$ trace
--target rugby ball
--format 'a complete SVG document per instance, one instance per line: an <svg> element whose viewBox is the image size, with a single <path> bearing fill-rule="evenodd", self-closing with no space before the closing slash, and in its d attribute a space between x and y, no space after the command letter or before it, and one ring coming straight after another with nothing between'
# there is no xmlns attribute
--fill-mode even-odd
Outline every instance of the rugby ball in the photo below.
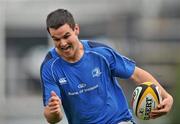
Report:
<svg viewBox="0 0 180 124"><path fill-rule="evenodd" d="M131 101L131 105L133 109L134 114L140 119L145 120L149 120L150 118L150 114L151 110L156 108L159 103L160 103L161 99L160 93L157 86L151 82L145 82L141 84L136 87L133 93Z"/></svg>

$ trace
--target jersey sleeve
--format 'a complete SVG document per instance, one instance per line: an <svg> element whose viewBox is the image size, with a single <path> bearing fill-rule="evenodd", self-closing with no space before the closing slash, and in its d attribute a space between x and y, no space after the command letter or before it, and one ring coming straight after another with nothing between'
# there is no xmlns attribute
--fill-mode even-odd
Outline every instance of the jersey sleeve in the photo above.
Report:
<svg viewBox="0 0 180 124"><path fill-rule="evenodd" d="M120 54L112 49L109 48L107 53L108 55L108 59L111 72L111 73L114 77L118 77L126 79L131 78L129 77L133 74L135 67L135 61L132 60Z"/></svg>
<svg viewBox="0 0 180 124"><path fill-rule="evenodd" d="M51 72L51 68L50 65L46 63L47 64L43 64L41 67L41 73L40 71L41 77L42 88L43 94L43 103L45 107L48 103L48 101L51 96L51 91L57 92L56 93L61 99L61 95L60 90L58 86L55 78L52 71Z"/></svg>

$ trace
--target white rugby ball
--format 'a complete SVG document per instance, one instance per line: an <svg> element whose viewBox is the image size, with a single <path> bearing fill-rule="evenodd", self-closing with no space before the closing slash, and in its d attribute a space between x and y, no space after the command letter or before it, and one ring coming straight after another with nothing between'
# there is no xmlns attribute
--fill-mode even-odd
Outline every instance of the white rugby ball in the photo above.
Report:
<svg viewBox="0 0 180 124"><path fill-rule="evenodd" d="M133 109L135 115L140 119L145 120L149 120L150 118L150 114L151 110L156 108L159 103L161 102L161 98L160 93L157 86L151 82L145 82L141 84L136 87L133 93L131 101L131 105Z"/></svg>

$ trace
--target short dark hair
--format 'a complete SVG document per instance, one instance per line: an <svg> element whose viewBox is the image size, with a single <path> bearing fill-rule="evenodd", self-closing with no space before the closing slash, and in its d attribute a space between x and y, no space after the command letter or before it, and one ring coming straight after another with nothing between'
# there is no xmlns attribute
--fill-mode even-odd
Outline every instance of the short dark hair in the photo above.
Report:
<svg viewBox="0 0 180 124"><path fill-rule="evenodd" d="M65 24L68 24L74 31L75 23L74 19L72 15L68 10L62 9L58 9L54 11L48 14L50 15L47 16L46 23L48 32L49 32L49 28L52 28L57 29Z"/></svg>

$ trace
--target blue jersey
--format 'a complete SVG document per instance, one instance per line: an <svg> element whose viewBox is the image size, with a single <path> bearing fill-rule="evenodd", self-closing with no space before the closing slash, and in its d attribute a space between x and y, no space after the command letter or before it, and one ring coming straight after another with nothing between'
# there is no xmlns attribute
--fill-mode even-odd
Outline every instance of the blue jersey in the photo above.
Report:
<svg viewBox="0 0 180 124"><path fill-rule="evenodd" d="M57 53L54 48L50 50L45 59L41 67L41 77L43 89L43 95L44 105L46 106L50 97L51 97L50 93L53 89L62 101L62 104L68 120L69 124L115 124L122 121L130 120L132 119L132 115L128 108L127 102L123 92L116 79L118 77L125 79L129 78L133 74L135 67L135 63L126 57L121 55L111 48L107 46L97 43L83 40L85 41L81 41L84 47L84 54L79 61L74 63L70 63L62 59Z"/></svg>

